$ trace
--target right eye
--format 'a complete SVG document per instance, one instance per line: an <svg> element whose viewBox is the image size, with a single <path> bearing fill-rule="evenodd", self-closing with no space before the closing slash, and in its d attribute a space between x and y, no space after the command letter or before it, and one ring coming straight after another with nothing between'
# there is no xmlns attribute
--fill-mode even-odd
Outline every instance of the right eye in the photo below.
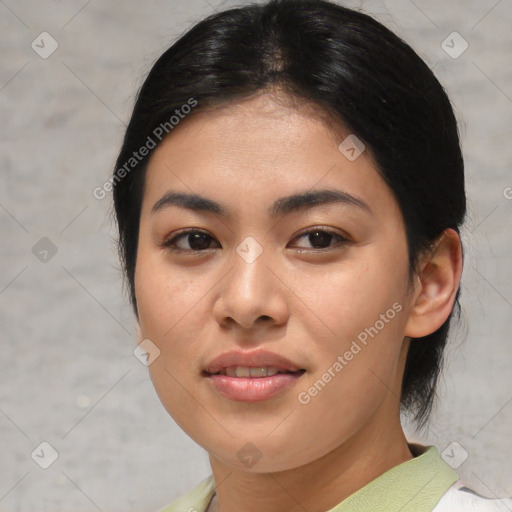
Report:
<svg viewBox="0 0 512 512"><path fill-rule="evenodd" d="M214 238L204 232L196 230L188 230L182 232L163 243L162 246L166 247L169 250L175 252L197 252L202 252L205 250L209 249L209 245ZM186 245L188 244L190 248L178 246L178 242L182 241L183 239Z"/></svg>

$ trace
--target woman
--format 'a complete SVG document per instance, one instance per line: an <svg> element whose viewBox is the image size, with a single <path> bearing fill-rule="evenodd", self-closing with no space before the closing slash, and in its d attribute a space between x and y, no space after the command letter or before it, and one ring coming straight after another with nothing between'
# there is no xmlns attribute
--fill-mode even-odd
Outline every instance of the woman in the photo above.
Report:
<svg viewBox="0 0 512 512"><path fill-rule="evenodd" d="M155 63L139 92L112 178L120 252L138 325L140 350L146 355L153 384L165 408L182 429L208 452L213 474L163 511L336 511L355 510L414 511L501 510L512 501L485 499L468 490L435 448L408 442L399 421L402 409L422 427L429 418L453 312L458 309L463 258L460 230L466 211L463 164L456 121L446 93L428 67L407 44L369 16L323 0L271 0L264 4L232 9L207 17L176 41Z"/></svg>

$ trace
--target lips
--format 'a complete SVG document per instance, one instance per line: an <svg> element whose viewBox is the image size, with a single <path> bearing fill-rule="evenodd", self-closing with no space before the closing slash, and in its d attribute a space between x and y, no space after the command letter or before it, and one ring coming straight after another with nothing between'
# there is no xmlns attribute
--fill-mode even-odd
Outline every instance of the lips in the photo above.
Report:
<svg viewBox="0 0 512 512"><path fill-rule="evenodd" d="M237 350L224 353L216 357L206 364L202 373L205 378L205 383L221 396L230 400L238 402L260 402L268 400L283 394L294 386L306 371L300 364L281 355L262 349L250 351Z"/></svg>
<svg viewBox="0 0 512 512"><path fill-rule="evenodd" d="M253 351L244 351L240 350L227 352L216 357L209 362L205 366L204 372L208 374L215 374L222 371L225 372L226 368L239 367L258 368L267 367L276 368L281 372L293 372L306 371L300 365L279 354L261 349Z"/></svg>

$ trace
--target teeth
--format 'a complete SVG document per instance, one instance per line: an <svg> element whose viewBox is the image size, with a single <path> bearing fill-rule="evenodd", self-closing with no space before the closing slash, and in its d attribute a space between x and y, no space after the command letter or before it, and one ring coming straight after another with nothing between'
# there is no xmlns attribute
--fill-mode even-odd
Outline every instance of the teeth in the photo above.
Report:
<svg viewBox="0 0 512 512"><path fill-rule="evenodd" d="M246 378L250 377L250 369L247 367L236 367L235 370L235 376L238 377L242 377Z"/></svg>
<svg viewBox="0 0 512 512"><path fill-rule="evenodd" d="M271 367L248 367L238 366L236 367L229 367L221 370L219 373L231 377L240 377L244 378L257 377L264 377L276 375L278 373L289 373L287 372L278 370L277 368Z"/></svg>

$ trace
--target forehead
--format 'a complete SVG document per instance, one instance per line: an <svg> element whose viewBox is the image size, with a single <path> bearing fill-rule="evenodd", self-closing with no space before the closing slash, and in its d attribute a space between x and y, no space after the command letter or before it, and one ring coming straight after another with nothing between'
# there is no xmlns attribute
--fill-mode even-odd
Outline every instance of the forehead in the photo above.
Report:
<svg viewBox="0 0 512 512"><path fill-rule="evenodd" d="M384 209L396 207L390 190L379 174L370 152L366 149L354 160L348 159L338 146L352 134L345 126L314 106L291 104L288 99L265 94L240 102L235 102L197 113L181 121L155 150L148 165L143 209L146 214L168 189L215 198L217 202L241 209L254 208L256 204L265 203L265 210L277 198L299 191L318 189L340 189Z"/></svg>

